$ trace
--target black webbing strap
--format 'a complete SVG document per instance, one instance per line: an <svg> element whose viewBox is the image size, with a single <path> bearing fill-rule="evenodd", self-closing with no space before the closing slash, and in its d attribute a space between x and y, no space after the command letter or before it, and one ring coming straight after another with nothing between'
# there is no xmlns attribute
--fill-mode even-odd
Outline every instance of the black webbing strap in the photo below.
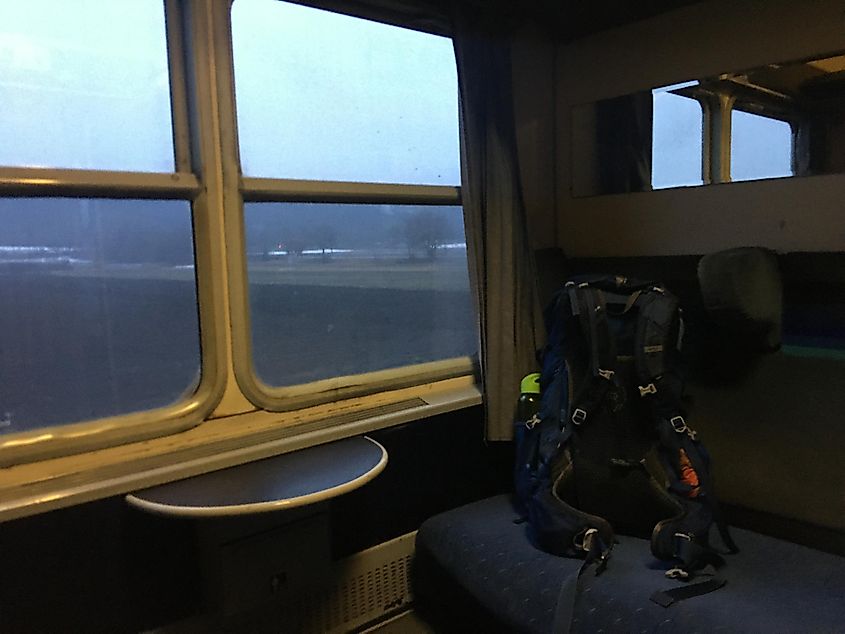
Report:
<svg viewBox="0 0 845 634"><path fill-rule="evenodd" d="M606 299L604 293L598 289L591 289L592 293L591 302L593 308L591 312L591 334L595 340L595 357L593 363L593 370L594 376L600 376L606 380L610 377L605 373L615 368L616 360L615 339L611 335L607 312Z"/></svg>
<svg viewBox="0 0 845 634"><path fill-rule="evenodd" d="M582 341L586 342L588 358L588 371L590 375L595 374L599 366L596 330L594 290L586 286L579 286L569 293L574 298L573 313L577 315L581 330Z"/></svg>
<svg viewBox="0 0 845 634"><path fill-rule="evenodd" d="M665 608L669 607L675 603L706 594L717 590L726 584L726 580L719 577L714 577L707 580L662 591L658 591L651 595L650 600Z"/></svg>
<svg viewBox="0 0 845 634"><path fill-rule="evenodd" d="M591 412L600 405L613 378L616 357L615 343L610 333L604 294L601 290L589 287L586 283L568 288L573 317L577 317L583 340L587 342L587 352L589 360L586 376L582 380L577 393L572 400L572 421L577 425L583 423Z"/></svg>
<svg viewBox="0 0 845 634"><path fill-rule="evenodd" d="M575 574L567 578L562 584L559 592L553 620L552 633L557 634L569 634L571 628L574 615L576 599L580 588L580 582L585 573L592 568L595 577L600 575L606 567L612 546L606 547L596 534L591 541L586 558Z"/></svg>
<svg viewBox="0 0 845 634"><path fill-rule="evenodd" d="M708 500L714 517L714 521L717 527L720 537L727 548L730 554L735 554L739 553L739 548L733 539L726 521L720 506L714 496L710 496Z"/></svg>
<svg viewBox="0 0 845 634"><path fill-rule="evenodd" d="M579 588L579 582L582 575L593 563L585 560L576 573L565 580L560 589L553 619L553 625L551 631L555 634L569 634L572 624L574 613L575 603Z"/></svg>
<svg viewBox="0 0 845 634"><path fill-rule="evenodd" d="M601 376L600 371L613 368L615 363L615 348L613 339L610 334L606 311L606 302L602 291L583 284L576 287L570 287L569 294L573 315L578 317L583 338L588 344L589 363L590 373L594 376Z"/></svg>

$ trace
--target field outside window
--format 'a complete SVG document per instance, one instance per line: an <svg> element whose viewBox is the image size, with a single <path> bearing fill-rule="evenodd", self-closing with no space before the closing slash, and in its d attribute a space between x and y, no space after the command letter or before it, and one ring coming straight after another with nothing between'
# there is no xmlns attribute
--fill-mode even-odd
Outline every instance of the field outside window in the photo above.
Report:
<svg viewBox="0 0 845 634"><path fill-rule="evenodd" d="M0 199L0 223L4 235L0 249L0 293L4 298L4 308L0 313L0 330L4 338L0 386L0 433L13 433L46 426L157 408L175 402L196 389L200 371L199 331L190 208L188 202L50 198Z"/></svg>
<svg viewBox="0 0 845 634"><path fill-rule="evenodd" d="M283 203L252 203L245 206L254 366L259 377L269 385L291 385L474 354L476 347L473 312L469 292L462 215L460 207Z"/></svg>

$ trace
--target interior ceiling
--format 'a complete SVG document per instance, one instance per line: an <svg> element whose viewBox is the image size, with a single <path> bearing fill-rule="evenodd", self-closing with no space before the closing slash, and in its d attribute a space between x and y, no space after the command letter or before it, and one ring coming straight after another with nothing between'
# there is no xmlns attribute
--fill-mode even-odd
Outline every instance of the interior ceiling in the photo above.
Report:
<svg viewBox="0 0 845 634"><path fill-rule="evenodd" d="M788 64L775 64L753 70L736 76L743 82L766 89L796 100L804 100L842 98L845 93L845 54L826 58Z"/></svg>
<svg viewBox="0 0 845 634"><path fill-rule="evenodd" d="M697 3L704 0L594 0L590 1L578 0L528 0L518 5L529 10L552 25L566 39L574 39L598 32L649 18L685 6Z"/></svg>

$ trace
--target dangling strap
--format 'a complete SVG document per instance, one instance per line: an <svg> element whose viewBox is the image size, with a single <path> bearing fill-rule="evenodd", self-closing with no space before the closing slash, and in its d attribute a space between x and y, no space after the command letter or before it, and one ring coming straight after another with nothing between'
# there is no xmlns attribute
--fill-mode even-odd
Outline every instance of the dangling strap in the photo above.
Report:
<svg viewBox="0 0 845 634"><path fill-rule="evenodd" d="M566 634L570 632L574 614L576 598L581 587L581 579L588 570L594 570L594 576L598 576L605 570L612 548L612 544L608 546L601 539L597 530L592 528L585 531L581 542L582 549L587 553L583 563L575 574L568 577L563 583L559 592L553 622L552 632L556 634Z"/></svg>
<svg viewBox="0 0 845 634"><path fill-rule="evenodd" d="M705 581L678 587L662 591L658 591L651 595L650 600L665 608L669 607L673 604L678 602L706 594L717 590L726 584L726 580L719 577L714 577Z"/></svg>
<svg viewBox="0 0 845 634"><path fill-rule="evenodd" d="M673 538L676 544L674 548L675 554L680 563L665 573L667 578L685 581L689 581L697 577L711 577L707 580L662 591L655 592L649 599L663 607L668 607L674 603L712 592L724 586L727 581L717 576L716 567L724 564L724 560L720 557L708 546L699 542L693 534L676 533Z"/></svg>

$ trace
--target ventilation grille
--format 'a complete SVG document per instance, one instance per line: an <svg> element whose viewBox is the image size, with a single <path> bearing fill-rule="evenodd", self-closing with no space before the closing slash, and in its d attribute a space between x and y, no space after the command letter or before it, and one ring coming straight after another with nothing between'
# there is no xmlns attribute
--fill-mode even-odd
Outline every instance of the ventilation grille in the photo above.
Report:
<svg viewBox="0 0 845 634"><path fill-rule="evenodd" d="M408 554L394 560L360 572L341 569L337 584L324 592L312 594L303 600L300 624L303 632L311 633L336 632L347 632L390 614L408 605L412 599L410 580L410 568L412 556Z"/></svg>
<svg viewBox="0 0 845 634"><path fill-rule="evenodd" d="M308 583L274 594L272 598L244 611L228 614L209 612L151 631L147 634L204 634L210 631L226 634L276 634L289 632L299 634L338 634L362 630L405 612L413 600L410 577L416 531L353 555L334 564L329 578L315 585Z"/></svg>
<svg viewBox="0 0 845 634"><path fill-rule="evenodd" d="M365 626L403 612L412 601L410 574L416 532L383 543L334 564L330 580L319 587L292 589L263 607L227 618L223 631L227 633L246 632L253 634L292 632L299 634L338 634L360 630Z"/></svg>

